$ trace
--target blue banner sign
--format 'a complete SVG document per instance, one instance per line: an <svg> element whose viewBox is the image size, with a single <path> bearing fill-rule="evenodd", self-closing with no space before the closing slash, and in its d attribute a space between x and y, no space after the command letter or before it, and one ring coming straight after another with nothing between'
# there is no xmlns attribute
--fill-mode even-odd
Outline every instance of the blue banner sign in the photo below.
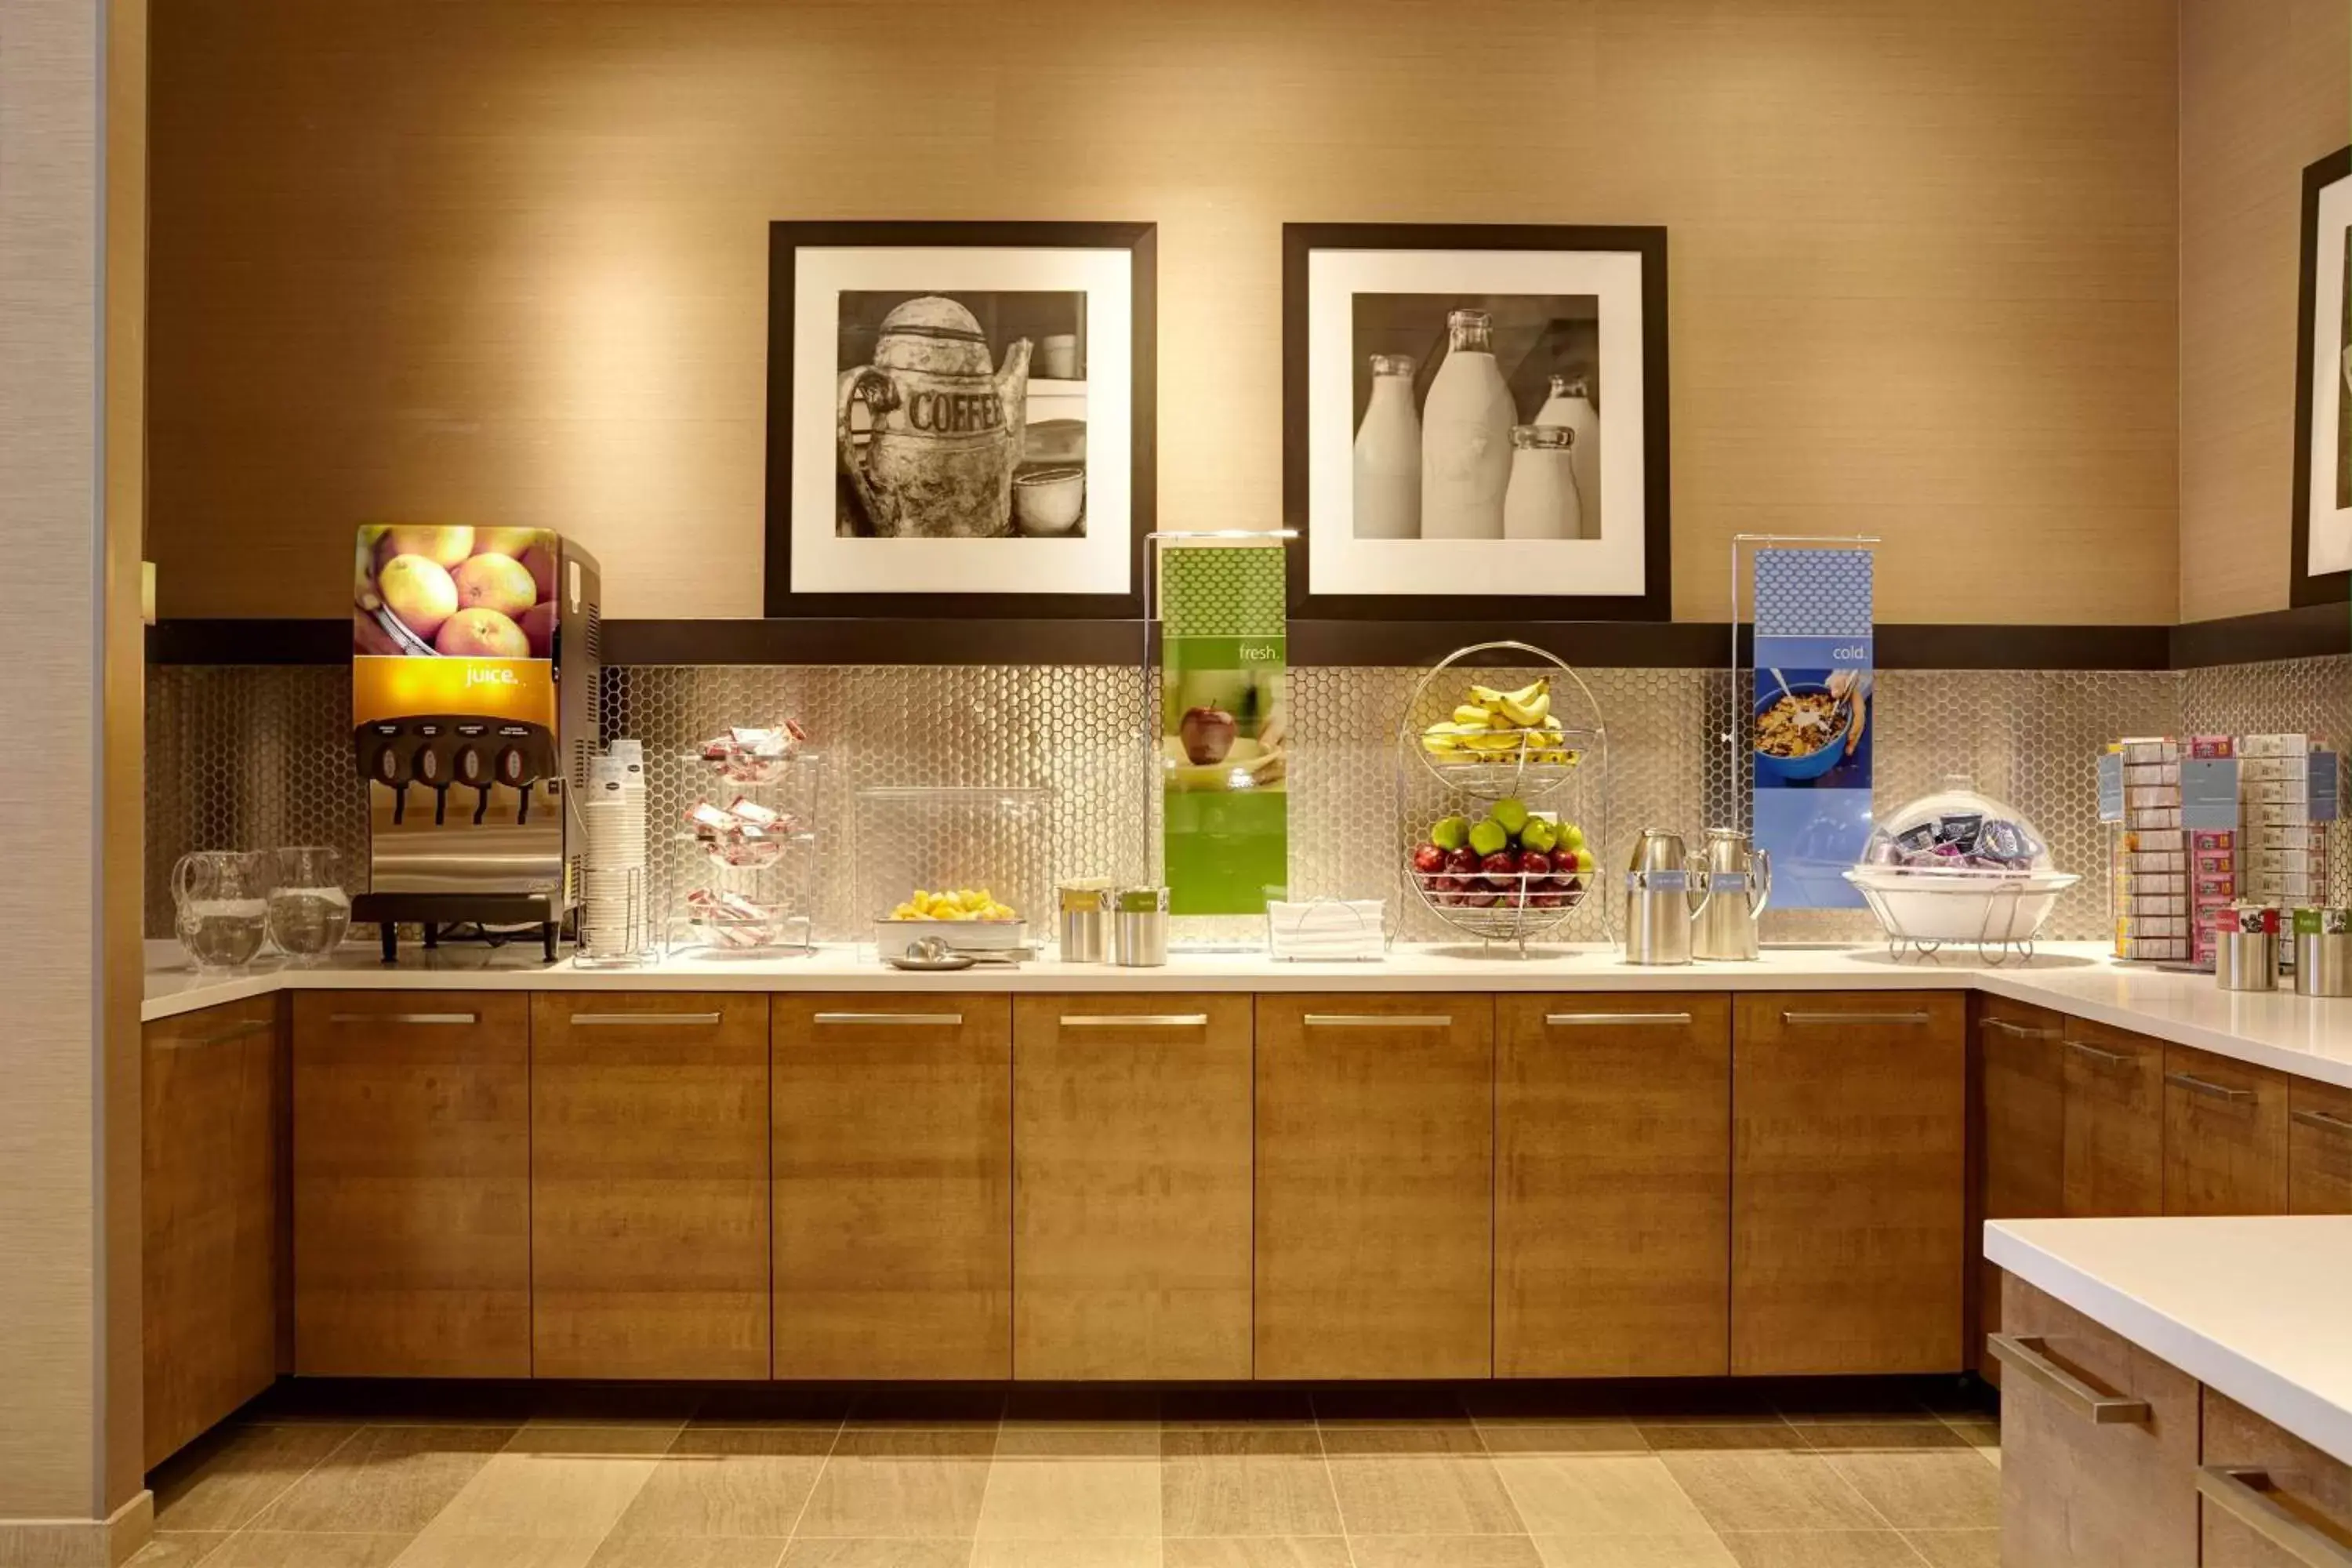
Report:
<svg viewBox="0 0 2352 1568"><path fill-rule="evenodd" d="M1873 555L1863 549L1761 549L1754 555L1754 669L1749 736L1756 844L1771 856L1774 905L1788 908L1860 908L1864 900L1842 874L1861 860L1871 833L1874 721Z"/></svg>

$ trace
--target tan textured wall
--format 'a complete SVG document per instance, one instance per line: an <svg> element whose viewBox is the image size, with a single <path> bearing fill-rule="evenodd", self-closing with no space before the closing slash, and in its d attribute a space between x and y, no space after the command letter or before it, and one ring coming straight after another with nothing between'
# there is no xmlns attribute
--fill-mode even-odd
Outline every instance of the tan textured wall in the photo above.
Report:
<svg viewBox="0 0 2352 1568"><path fill-rule="evenodd" d="M143 992L144 634L140 607L140 565L143 546L146 189L147 0L108 0L106 164L107 237L104 307L106 326L103 759L103 1016L106 1165L105 1508L110 1514L132 1499L143 1486L142 1034L139 1016Z"/></svg>
<svg viewBox="0 0 2352 1568"><path fill-rule="evenodd" d="M0 1552L8 1551L5 1521L93 1519L99 1502L93 1116L94 924L92 908L97 683L94 513L100 13L90 0L0 0L0 710L13 736L38 739L42 787L0 789L0 907L13 911L0 961Z"/></svg>
<svg viewBox="0 0 2352 1568"><path fill-rule="evenodd" d="M1280 509L1279 225L1342 219L1664 224L1672 229L1676 614L1720 617L1728 535L1745 529L1883 532L1882 614L1890 620L2169 621L2177 601L2175 0L1186 0L847 3L179 0L156 25L152 512L165 615L332 616L343 603L346 530L364 518L465 518L573 530L604 558L609 613L626 617L757 615L761 555L766 222L782 217L1150 218L1160 224L1160 517L1167 525L1274 525Z"/></svg>
<svg viewBox="0 0 2352 1568"><path fill-rule="evenodd" d="M2290 596L2294 431L2302 168L2352 142L2352 7L2344 0L2180 0L2180 608L2183 621L2284 608Z"/></svg>

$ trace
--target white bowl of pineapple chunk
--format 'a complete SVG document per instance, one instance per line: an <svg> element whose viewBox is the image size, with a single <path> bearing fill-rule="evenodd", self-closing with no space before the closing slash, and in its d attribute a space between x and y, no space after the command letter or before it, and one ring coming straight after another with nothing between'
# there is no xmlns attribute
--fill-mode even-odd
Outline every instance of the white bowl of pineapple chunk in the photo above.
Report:
<svg viewBox="0 0 2352 1568"><path fill-rule="evenodd" d="M897 952L924 937L938 937L954 950L995 952L1026 946L1027 922L1014 909L1000 901L986 889L961 889L946 891L918 890L877 921L877 945L886 952Z"/></svg>

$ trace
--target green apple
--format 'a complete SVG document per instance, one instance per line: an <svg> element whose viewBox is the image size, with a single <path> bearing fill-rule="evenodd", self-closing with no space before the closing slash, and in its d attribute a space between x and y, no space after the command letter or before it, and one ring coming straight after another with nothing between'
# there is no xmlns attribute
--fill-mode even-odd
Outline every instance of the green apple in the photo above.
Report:
<svg viewBox="0 0 2352 1568"><path fill-rule="evenodd" d="M1508 847L1510 836L1502 824L1492 816L1482 820L1469 830L1468 847L1483 858L1498 852Z"/></svg>
<svg viewBox="0 0 2352 1568"><path fill-rule="evenodd" d="M1522 847L1549 854L1559 841L1559 829L1554 822L1543 817L1531 817L1519 833L1519 840Z"/></svg>
<svg viewBox="0 0 2352 1568"><path fill-rule="evenodd" d="M1558 832L1558 842L1560 848L1569 851L1580 850L1586 845L1586 838L1580 828L1572 823L1564 823L1559 826Z"/></svg>
<svg viewBox="0 0 2352 1568"><path fill-rule="evenodd" d="M1441 849L1451 851L1464 847L1469 841L1471 827L1466 819L1457 815L1440 819L1430 828L1429 840Z"/></svg>
<svg viewBox="0 0 2352 1568"><path fill-rule="evenodd" d="M1519 835L1528 823L1530 813L1525 802L1517 797L1506 797L1496 802L1491 809L1491 818L1500 824L1507 834L1514 836Z"/></svg>

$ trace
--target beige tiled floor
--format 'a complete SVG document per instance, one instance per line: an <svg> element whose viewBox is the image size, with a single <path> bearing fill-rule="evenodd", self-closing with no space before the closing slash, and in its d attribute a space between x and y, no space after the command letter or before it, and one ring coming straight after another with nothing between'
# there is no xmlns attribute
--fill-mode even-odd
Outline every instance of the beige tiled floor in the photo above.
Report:
<svg viewBox="0 0 2352 1568"><path fill-rule="evenodd" d="M157 1534L136 1568L1993 1568L1998 1560L1998 1426L1945 1388L1847 1384L1558 1385L1171 1391L1050 1388L846 1391L811 1389L291 1388L157 1472Z"/></svg>

